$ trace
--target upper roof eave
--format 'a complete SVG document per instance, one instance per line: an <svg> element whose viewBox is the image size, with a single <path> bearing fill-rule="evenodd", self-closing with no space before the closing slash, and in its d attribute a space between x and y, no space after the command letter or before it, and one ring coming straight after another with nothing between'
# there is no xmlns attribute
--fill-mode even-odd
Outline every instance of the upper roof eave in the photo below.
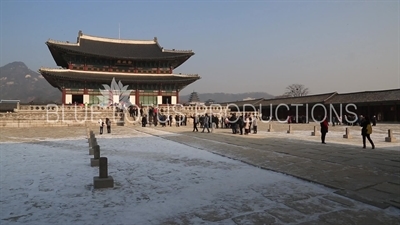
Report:
<svg viewBox="0 0 400 225"><path fill-rule="evenodd" d="M107 72L91 71L87 71L75 70L67 69L51 68L41 67L38 71L40 72L38 73L47 72L57 73L61 74L63 73L84 74L101 74L103 73L107 75L111 75L130 76L134 76L153 77L172 77L193 78L202 78L197 74L154 74L138 73L134 73L114 72Z"/></svg>

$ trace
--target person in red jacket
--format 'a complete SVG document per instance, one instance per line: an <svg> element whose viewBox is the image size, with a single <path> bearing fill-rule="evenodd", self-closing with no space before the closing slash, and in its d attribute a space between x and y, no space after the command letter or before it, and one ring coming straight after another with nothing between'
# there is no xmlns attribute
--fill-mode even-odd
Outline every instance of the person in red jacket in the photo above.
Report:
<svg viewBox="0 0 400 225"><path fill-rule="evenodd" d="M326 133L328 133L328 127L329 125L326 117L320 124L321 128L321 140L322 144L326 144L325 141Z"/></svg>

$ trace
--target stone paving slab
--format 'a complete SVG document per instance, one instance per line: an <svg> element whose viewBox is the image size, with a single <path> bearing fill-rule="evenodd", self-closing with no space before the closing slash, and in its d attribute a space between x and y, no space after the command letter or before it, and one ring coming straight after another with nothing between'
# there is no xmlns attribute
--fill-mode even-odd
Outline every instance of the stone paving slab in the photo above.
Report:
<svg viewBox="0 0 400 225"><path fill-rule="evenodd" d="M152 128L176 133L184 136L162 137L167 139L197 147L225 156L243 161L256 166L280 172L340 190L339 194L379 207L398 206L396 195L400 197L400 170L396 160L400 157L400 152L381 149L377 151L369 149L365 150L353 145L335 144L322 145L318 143L300 140L273 138L271 133L268 137L260 135L232 135L228 129L217 129L213 134L190 132L190 128ZM374 187L389 188L393 193L391 198L384 194L379 195ZM149 132L139 128L138 130ZM390 186L384 185L390 182Z"/></svg>

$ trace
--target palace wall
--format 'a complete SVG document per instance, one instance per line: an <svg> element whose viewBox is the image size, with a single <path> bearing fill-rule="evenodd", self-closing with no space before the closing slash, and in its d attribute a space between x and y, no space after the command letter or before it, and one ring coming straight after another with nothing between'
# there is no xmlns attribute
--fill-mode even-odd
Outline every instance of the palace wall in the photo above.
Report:
<svg viewBox="0 0 400 225"><path fill-rule="evenodd" d="M115 107L88 106L88 107L76 105L62 105L50 104L48 105L20 105L11 112L0 113L0 127L40 127L63 126L85 126L86 123L93 123L97 124L99 119L105 120L107 118L111 119L113 125L127 125L140 123L141 116L131 118L129 111L122 111ZM171 115L175 116L176 114L186 116L189 118L193 115L213 114L219 117L230 114L230 110L222 106L193 106L170 105L166 106L159 106L157 111L161 114ZM148 111L151 107L143 107L143 114L148 115ZM188 119L189 123L192 119Z"/></svg>

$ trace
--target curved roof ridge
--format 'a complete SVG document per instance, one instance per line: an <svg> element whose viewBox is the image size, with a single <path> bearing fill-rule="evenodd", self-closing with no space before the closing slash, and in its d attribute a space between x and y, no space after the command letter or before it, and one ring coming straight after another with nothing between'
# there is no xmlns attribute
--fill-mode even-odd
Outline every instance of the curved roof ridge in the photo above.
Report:
<svg viewBox="0 0 400 225"><path fill-rule="evenodd" d="M84 34L83 33L77 38L81 39L81 38L94 41L108 42L112 43L129 44L158 44L156 40L141 40L123 39L109 38L96 36Z"/></svg>
<svg viewBox="0 0 400 225"><path fill-rule="evenodd" d="M50 43L65 45L73 46L77 46L80 44L78 43L71 43L68 41L64 42L66 41L61 41L50 39L49 38L47 42Z"/></svg>
<svg viewBox="0 0 400 225"><path fill-rule="evenodd" d="M393 89L377 90L370 90L364 91L352 92L342 93L338 93L338 95L344 95L357 94L370 93L385 92L396 91L400 91L400 88L393 88Z"/></svg>
<svg viewBox="0 0 400 225"><path fill-rule="evenodd" d="M327 101L338 94L336 91L334 92L329 96L325 99L324 100L325 103Z"/></svg>
<svg viewBox="0 0 400 225"><path fill-rule="evenodd" d="M166 49L162 48L162 52L168 52L175 53L173 52L182 53L192 53L192 50L182 50L170 49Z"/></svg>
<svg viewBox="0 0 400 225"><path fill-rule="evenodd" d="M285 97L279 97L270 99L266 99L264 100L269 100L276 99L274 100L281 99L285 99L292 98L290 99L297 98L302 98L313 97L317 96L332 95L338 92L329 92L327 93L316 94L308 95L299 96Z"/></svg>

